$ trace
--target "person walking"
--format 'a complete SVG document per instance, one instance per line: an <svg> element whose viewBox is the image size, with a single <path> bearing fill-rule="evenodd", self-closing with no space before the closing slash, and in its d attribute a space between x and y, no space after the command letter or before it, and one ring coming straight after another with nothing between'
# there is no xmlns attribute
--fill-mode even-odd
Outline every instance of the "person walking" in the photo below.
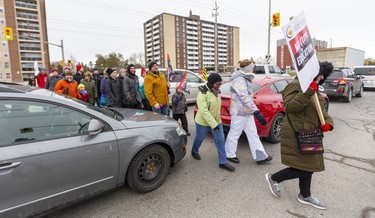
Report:
<svg viewBox="0 0 375 218"><path fill-rule="evenodd" d="M81 80L81 85L82 83L85 87L85 91L86 90L89 96L89 101L87 102L95 106L95 103L98 98L97 92L97 88L95 83L93 79L92 78L92 74L90 71L86 71L85 74L85 78Z"/></svg>
<svg viewBox="0 0 375 218"><path fill-rule="evenodd" d="M219 89L221 85L222 79L220 75L216 73L211 73L207 79L207 84L199 87L199 91L197 97L197 101L198 111L195 117L196 133L193 143L191 154L196 160L201 160L201 156L199 154L199 149L202 143L209 131L210 131L214 138L214 142L218 153L219 159L219 167L226 170L230 171L234 171L235 167L231 166L227 161L226 156L224 141L224 135L222 123L220 116L221 104L220 90Z"/></svg>
<svg viewBox="0 0 375 218"><path fill-rule="evenodd" d="M318 84L323 84L324 80L333 72L333 65L328 62L321 62L319 73L314 79L307 90L303 93L300 87L299 81L297 77L284 89L283 96L287 119L284 119L282 124L281 147L281 162L288 167L273 174L269 173L266 174L266 179L272 194L277 198L281 197L280 183L289 180L298 178L300 192L296 199L301 203L313 206L319 209L325 209L328 207L322 202L311 194L311 190L312 176L314 172L320 172L325 170L323 154L302 154L297 143L296 134L294 131L309 130L319 128L324 132L332 131L334 127L333 120L325 110L323 106L323 100L319 93L318 96L320 105L323 110L323 115L326 122L324 125L321 124L315 106L311 97L318 91Z"/></svg>
<svg viewBox="0 0 375 218"><path fill-rule="evenodd" d="M59 94L66 95L74 98L81 99L81 96L79 92L78 91L78 83L73 79L73 75L71 71L67 72L66 73L65 77L57 82L55 87L54 92L58 93Z"/></svg>
<svg viewBox="0 0 375 218"><path fill-rule="evenodd" d="M144 84L145 93L146 97L151 105L152 111L168 116L169 108L168 104L169 102L169 98L168 93L169 87L165 77L163 73L159 71L157 63L154 61L150 61L148 65L150 71L149 72L145 77Z"/></svg>
<svg viewBox="0 0 375 218"><path fill-rule="evenodd" d="M172 99L172 105L173 119L177 120L176 121L180 120L183 128L188 136L190 136L191 135L188 130L188 123L186 115L187 110L186 97L182 91L182 88L178 86L176 88L176 92L173 94Z"/></svg>
<svg viewBox="0 0 375 218"><path fill-rule="evenodd" d="M139 77L139 91L142 101L143 109L145 110L152 111L149 103L145 95L144 86L144 78L146 75L147 72L142 66L141 71L141 77Z"/></svg>
<svg viewBox="0 0 375 218"><path fill-rule="evenodd" d="M47 89L51 91L54 91L54 89L58 81L62 79L62 77L58 74L58 70L57 69L53 69L49 77L47 78L45 86L45 89Z"/></svg>
<svg viewBox="0 0 375 218"><path fill-rule="evenodd" d="M142 100L139 91L139 84L138 77L135 73L135 65L131 64L130 63L127 67L127 72L124 79L122 84L123 96L122 101L123 99L123 106L127 108L139 109L143 109Z"/></svg>
<svg viewBox="0 0 375 218"><path fill-rule="evenodd" d="M255 116L262 125L266 125L266 120L253 101L253 92L251 88L252 79L254 78L253 69L255 65L254 60L246 59L239 62L239 69L235 71L231 77L231 83L230 90L232 95L230 108L231 120L230 128L225 145L226 155L228 160L235 163L239 163L239 160L236 154L238 144L238 140L244 130L246 134L251 153L253 158L258 165L272 160L271 156L267 155L258 135L254 117Z"/></svg>
<svg viewBox="0 0 375 218"><path fill-rule="evenodd" d="M84 79L84 67L80 65L77 65L76 68L76 72L73 77L75 81L79 84L80 84L82 79Z"/></svg>
<svg viewBox="0 0 375 218"><path fill-rule="evenodd" d="M101 81L103 77L104 76L100 74L97 68L93 68L93 72L92 79L95 83L96 89L96 96L99 96L96 99L96 105L99 106L100 106L101 91L100 86L101 88Z"/></svg>
<svg viewBox="0 0 375 218"><path fill-rule="evenodd" d="M105 82L106 103L106 106L111 107L121 107L122 105L121 101L122 95L122 85L117 77L116 69L114 68L110 68L106 70L109 77Z"/></svg>

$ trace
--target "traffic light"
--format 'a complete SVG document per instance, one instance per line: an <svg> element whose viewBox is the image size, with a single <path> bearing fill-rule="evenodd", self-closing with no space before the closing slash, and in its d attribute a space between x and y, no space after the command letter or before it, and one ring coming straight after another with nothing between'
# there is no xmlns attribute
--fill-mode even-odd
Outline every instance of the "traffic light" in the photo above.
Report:
<svg viewBox="0 0 375 218"><path fill-rule="evenodd" d="M12 28L6 27L5 26L3 33L4 31L4 39L7 40L13 40L13 33Z"/></svg>
<svg viewBox="0 0 375 218"><path fill-rule="evenodd" d="M272 15L272 27L275 27L280 26L280 13L276 13Z"/></svg>
<svg viewBox="0 0 375 218"><path fill-rule="evenodd" d="M63 63L64 64L62 60L60 60L59 63L59 65L63 67Z"/></svg>
<svg viewBox="0 0 375 218"><path fill-rule="evenodd" d="M68 60L68 66L71 67L72 67L72 61L70 60Z"/></svg>

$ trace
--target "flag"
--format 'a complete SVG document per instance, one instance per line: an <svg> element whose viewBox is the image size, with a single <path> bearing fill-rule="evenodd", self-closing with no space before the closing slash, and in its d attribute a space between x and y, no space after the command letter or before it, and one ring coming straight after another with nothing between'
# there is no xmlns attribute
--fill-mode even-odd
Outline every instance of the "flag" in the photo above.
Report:
<svg viewBox="0 0 375 218"><path fill-rule="evenodd" d="M187 71L185 71L182 79L181 80L181 81L178 86L178 89L180 89L185 92L189 94L190 94L190 91L187 86Z"/></svg>
<svg viewBox="0 0 375 218"><path fill-rule="evenodd" d="M173 82L173 78L174 79L176 75L173 69L171 63L170 56L171 55L167 54L167 62L168 66L167 73L168 80L169 82Z"/></svg>

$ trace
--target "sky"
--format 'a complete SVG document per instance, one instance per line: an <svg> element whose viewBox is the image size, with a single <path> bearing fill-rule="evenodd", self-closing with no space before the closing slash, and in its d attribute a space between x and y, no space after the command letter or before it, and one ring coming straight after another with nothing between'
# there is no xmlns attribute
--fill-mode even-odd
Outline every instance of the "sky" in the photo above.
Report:
<svg viewBox="0 0 375 218"><path fill-rule="evenodd" d="M163 12L187 17L191 9L194 15L199 15L201 19L214 22L212 15L215 4L214 0L105 0L46 0L47 25L49 42L59 44L61 39L64 41L65 60L74 57L77 61L87 63L92 60L95 64L96 54L106 55L112 52L121 53L126 60L133 53L144 53L143 23L157 15ZM280 27L271 28L270 54L275 58L276 52L276 40L284 38L281 27L286 25L290 18L304 11L311 36L319 40L324 40L328 42L328 47L349 47L365 51L365 58L375 58L375 40L372 34L373 23L371 19L375 1L365 0L271 0L271 14L279 12L281 18ZM268 43L268 32L269 0L217 0L219 16L218 23L240 27L240 59L264 57L267 53ZM49 49L51 62L61 60L61 48L50 45Z"/></svg>

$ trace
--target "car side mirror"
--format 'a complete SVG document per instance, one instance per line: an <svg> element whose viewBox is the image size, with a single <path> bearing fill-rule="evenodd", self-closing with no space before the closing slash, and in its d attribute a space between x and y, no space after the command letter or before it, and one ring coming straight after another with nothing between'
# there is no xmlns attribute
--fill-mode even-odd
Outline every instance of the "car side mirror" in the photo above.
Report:
<svg viewBox="0 0 375 218"><path fill-rule="evenodd" d="M93 119L92 119L89 124L88 131L89 135L96 135L98 134L104 129L105 125L101 122L99 120Z"/></svg>

